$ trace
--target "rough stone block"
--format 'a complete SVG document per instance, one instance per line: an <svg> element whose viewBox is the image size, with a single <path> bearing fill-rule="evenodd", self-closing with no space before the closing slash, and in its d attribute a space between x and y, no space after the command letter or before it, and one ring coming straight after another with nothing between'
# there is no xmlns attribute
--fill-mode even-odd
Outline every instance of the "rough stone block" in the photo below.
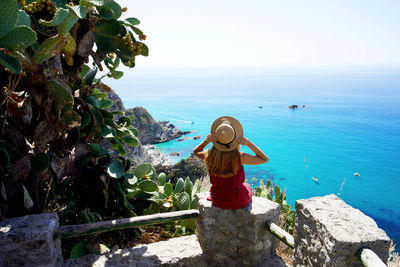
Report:
<svg viewBox="0 0 400 267"><path fill-rule="evenodd" d="M161 266L205 266L202 262L202 251L195 235L191 235L158 242L125 249L120 249L101 255L96 255L92 254L81 257L77 259L68 259L64 261L63 267L91 267L114 266L154 267Z"/></svg>
<svg viewBox="0 0 400 267"><path fill-rule="evenodd" d="M265 227L266 221L278 223L280 212L280 206L276 203L260 197L252 197L250 204L241 209L234 210L220 209L207 200L208 193L200 193L196 195L200 215L196 223L196 234L203 252L203 257L208 266L255 266L259 264L275 257L275 251L278 241Z"/></svg>
<svg viewBox="0 0 400 267"><path fill-rule="evenodd" d="M362 247L367 247L371 249L380 257L383 262L387 262L389 255L390 239L383 230L379 228L373 219L367 216L360 211L346 204L343 200L332 194L327 196L300 200L296 201L295 249L294 254L294 266L363 266L354 253Z"/></svg>
<svg viewBox="0 0 400 267"><path fill-rule="evenodd" d="M30 215L22 217L7 219L1 222L0 223L0 266L62 266L61 240L53 240L53 235L59 224L57 213L43 213L45 214Z"/></svg>

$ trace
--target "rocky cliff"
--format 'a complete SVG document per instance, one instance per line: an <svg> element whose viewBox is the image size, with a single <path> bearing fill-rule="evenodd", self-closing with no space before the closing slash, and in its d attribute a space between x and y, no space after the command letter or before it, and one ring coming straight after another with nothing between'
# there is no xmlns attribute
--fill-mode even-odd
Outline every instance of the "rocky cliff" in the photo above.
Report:
<svg viewBox="0 0 400 267"><path fill-rule="evenodd" d="M168 122L169 121L156 122L146 109L142 107L135 107L125 111L125 116L131 115L135 116L131 123L139 130L139 138L142 144L154 144L166 142L178 138L187 133L181 131L176 127Z"/></svg>
<svg viewBox="0 0 400 267"><path fill-rule="evenodd" d="M188 176L192 179L200 178L206 174L205 172L206 168L202 161L189 158L190 159L183 160L176 165L170 160L168 156L157 150L151 144L166 142L180 137L190 132L181 132L178 128L166 121L156 122L144 107L138 107L126 110L120 97L111 89L108 94L114 103L110 110L121 110L127 115L133 115L132 125L136 127L139 132L139 145L135 147L124 146L127 153L127 157L131 159L135 165L145 162L151 163L152 165L156 166L158 172L164 171L171 177L184 177ZM110 146L106 141L104 145L110 148Z"/></svg>

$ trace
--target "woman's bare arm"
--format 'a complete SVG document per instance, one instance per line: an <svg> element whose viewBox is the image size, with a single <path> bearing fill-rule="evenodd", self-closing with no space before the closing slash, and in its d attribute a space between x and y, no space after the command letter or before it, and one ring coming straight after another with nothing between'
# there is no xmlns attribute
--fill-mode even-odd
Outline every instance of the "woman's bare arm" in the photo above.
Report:
<svg viewBox="0 0 400 267"><path fill-rule="evenodd" d="M237 140L241 145L249 147L255 154L256 155L251 155L247 153L241 153L241 160L242 164L253 165L257 165L265 163L269 161L269 159L261 149L260 149L255 145L248 139L243 137L237 137Z"/></svg>
<svg viewBox="0 0 400 267"><path fill-rule="evenodd" d="M205 139L204 139L202 143L201 143L195 148L193 152L195 156L199 157L199 158L204 160L206 153L207 152L202 150L211 142L215 140L215 139L214 135L210 134L208 135L207 135Z"/></svg>

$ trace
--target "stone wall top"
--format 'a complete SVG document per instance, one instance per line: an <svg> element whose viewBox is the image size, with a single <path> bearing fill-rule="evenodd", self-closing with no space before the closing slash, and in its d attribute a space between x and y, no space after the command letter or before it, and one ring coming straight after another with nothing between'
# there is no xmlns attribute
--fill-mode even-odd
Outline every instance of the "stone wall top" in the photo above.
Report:
<svg viewBox="0 0 400 267"><path fill-rule="evenodd" d="M296 210L302 209L305 214L309 214L315 218L320 224L324 225L326 229L335 240L345 242L364 242L380 240L389 242L391 240L384 231L378 227L374 220L363 213L359 210L354 208L347 204L341 199L335 195L331 194L323 197L315 197L308 199L296 200Z"/></svg>

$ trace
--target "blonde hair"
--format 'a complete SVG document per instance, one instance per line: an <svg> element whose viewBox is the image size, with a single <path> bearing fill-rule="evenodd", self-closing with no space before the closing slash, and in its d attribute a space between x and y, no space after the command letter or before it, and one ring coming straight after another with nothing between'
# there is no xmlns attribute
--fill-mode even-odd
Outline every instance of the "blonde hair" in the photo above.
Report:
<svg viewBox="0 0 400 267"><path fill-rule="evenodd" d="M239 167L240 151L236 149L226 152L221 151L212 146L212 148L206 152L205 159L204 159L209 170L210 174L220 177L226 178L237 174Z"/></svg>

